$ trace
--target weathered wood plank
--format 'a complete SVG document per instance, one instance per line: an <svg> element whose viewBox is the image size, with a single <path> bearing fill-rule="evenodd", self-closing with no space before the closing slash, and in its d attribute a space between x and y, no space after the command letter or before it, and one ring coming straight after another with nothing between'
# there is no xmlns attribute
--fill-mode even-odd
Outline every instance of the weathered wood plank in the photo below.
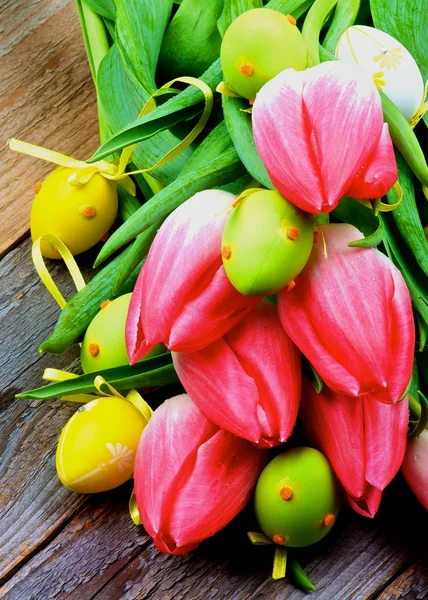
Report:
<svg viewBox="0 0 428 600"><path fill-rule="evenodd" d="M40 281L32 266L30 255L31 244L29 240L3 258L0 264L0 276L2 283L2 295L0 303L1 334L0 339L0 362L1 368L0 383L2 411L0 422L0 453L2 457L0 472L0 579L5 576L40 545L45 542L62 523L67 520L85 499L70 494L61 485L55 475L55 445L62 427L76 409L76 405L59 401L42 403L13 400L15 392L42 384L41 375L46 366L69 369L78 367L78 346L58 357L38 354L37 348L55 322L60 310ZM71 294L73 286L61 261L51 261L53 276L66 296ZM81 262L83 272L88 276L92 257L88 256Z"/></svg>
<svg viewBox="0 0 428 600"><path fill-rule="evenodd" d="M385 589L380 595L376 597L376 600L422 600L428 596L428 560L423 563L419 561L408 568L388 586ZM428 555L424 558L428 559Z"/></svg>
<svg viewBox="0 0 428 600"><path fill-rule="evenodd" d="M77 158L85 158L98 146L98 130L95 91L92 83L74 3L70 0L26 1L9 0L1 5L1 21L3 25L1 33L0 64L2 79L0 94L0 121L2 125L0 139L0 158L2 165L0 176L0 209L2 217L0 221L0 257L28 233L30 207L33 197L34 184L43 179L52 168L48 163L13 153L5 147L8 138L15 137L54 149Z"/></svg>

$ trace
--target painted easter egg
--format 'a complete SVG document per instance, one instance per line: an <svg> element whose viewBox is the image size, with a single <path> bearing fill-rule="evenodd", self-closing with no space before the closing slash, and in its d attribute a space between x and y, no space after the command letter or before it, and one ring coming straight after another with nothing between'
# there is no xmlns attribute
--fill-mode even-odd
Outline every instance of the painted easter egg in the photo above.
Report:
<svg viewBox="0 0 428 600"><path fill-rule="evenodd" d="M43 234L52 234L61 240L69 249L74 256L89 249L99 242L113 224L118 208L118 203L116 183L96 173L85 185L73 185L69 184L69 177L76 171L64 167L60 167L51 172L41 184L37 184L35 189L36 193L31 209L30 223L33 242ZM60 258L59 254L51 244L44 240L41 245L42 255L48 258Z"/></svg>
<svg viewBox="0 0 428 600"><path fill-rule="evenodd" d="M126 348L125 329L128 310L132 294L127 293L111 301L106 301L100 311L91 322L85 334L81 349L81 363L84 374L122 366L130 364ZM145 359L158 354L165 350L163 344L158 344L144 357Z"/></svg>
<svg viewBox="0 0 428 600"><path fill-rule="evenodd" d="M56 466L59 479L70 490L81 493L92 493L106 491L122 484L132 477L136 450L139 440L147 421L139 411L128 400L109 397L96 399L79 408L62 430L56 452Z"/></svg>
<svg viewBox="0 0 428 600"><path fill-rule="evenodd" d="M387 33L369 26L357 25L348 28L340 38L336 50L336 56L341 60L358 65L370 74L378 88L382 90L396 105L408 121L416 114L424 99L424 82L420 71L413 57L403 45Z"/></svg>
<svg viewBox="0 0 428 600"><path fill-rule="evenodd" d="M226 82L237 92L242 96L248 99L254 99L257 93L263 85L283 70L289 68L302 70L306 68L307 51L304 41L293 17L284 15L274 10L263 8L257 8L243 13L233 21L225 33L222 43L220 55L222 68Z"/></svg>
<svg viewBox="0 0 428 600"><path fill-rule="evenodd" d="M257 519L262 530L274 543L290 547L301 547L310 545L322 539L331 529L336 520L340 508L341 490L338 480L325 456L317 450L307 447L299 447L287 451L275 457L265 468L259 478L255 493L255 510Z"/></svg>
<svg viewBox="0 0 428 600"><path fill-rule="evenodd" d="M311 217L290 203L276 191L262 190L244 197L233 211L226 224L222 240L222 257L225 270L232 285L243 295L267 295L275 293L290 283L303 269L310 255L313 243L313 227Z"/></svg>

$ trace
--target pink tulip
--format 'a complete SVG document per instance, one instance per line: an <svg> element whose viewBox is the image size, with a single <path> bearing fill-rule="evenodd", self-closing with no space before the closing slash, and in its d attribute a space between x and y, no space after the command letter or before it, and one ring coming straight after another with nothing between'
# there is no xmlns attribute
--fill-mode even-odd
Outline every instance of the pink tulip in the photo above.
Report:
<svg viewBox="0 0 428 600"><path fill-rule="evenodd" d="M200 542L216 533L234 518L248 502L257 479L266 462L266 452L259 450L246 441L238 438L216 426L204 416L188 395L181 395L166 401L154 413L140 440L136 456L134 476L136 498L143 525L160 551L171 554L184 554L194 549Z"/></svg>
<svg viewBox="0 0 428 600"><path fill-rule="evenodd" d="M379 94L372 79L361 69L337 61L325 63L300 72L290 69L283 71L262 87L256 98L252 112L253 129L256 146L273 184L283 196L300 208L313 214L329 212L336 207L341 197L354 185L358 185L359 197L372 198L373 192L386 191L397 179L397 169L394 154L384 149L390 144L388 129L383 127L383 116ZM354 184L354 179L359 173L359 181ZM366 177L361 178L362 171L366 172Z"/></svg>
<svg viewBox="0 0 428 600"><path fill-rule="evenodd" d="M392 141L389 134L388 124L384 123L381 136L377 147L372 157L359 171L353 180L352 185L346 190L346 195L356 198L380 198L385 195L397 180L398 173Z"/></svg>
<svg viewBox="0 0 428 600"><path fill-rule="evenodd" d="M378 400L387 403L397 402L403 395L411 376L415 338L415 331L410 296L402 275L386 256L375 249L348 247L348 243L363 237L357 229L348 224L331 224L320 227L326 241L328 259L324 257L321 236L314 245L308 262L296 281L296 285L292 290L283 289L278 296L279 315L285 331L316 369L328 386L338 393L353 397L370 393Z"/></svg>
<svg viewBox="0 0 428 600"><path fill-rule="evenodd" d="M300 415L306 432L311 441L326 455L347 493L348 502L355 511L364 516L373 517L377 512L382 496L382 491L391 481L399 469L405 453L409 413L407 398L398 404L388 405L368 396L361 396L355 399L339 395L325 387L321 394L317 394L311 383L304 381Z"/></svg>
<svg viewBox="0 0 428 600"><path fill-rule="evenodd" d="M203 413L216 424L240 437L247 439L261 447L272 447L285 442L292 432L297 416L301 387L300 353L285 333L281 325L276 307L267 300L262 300L237 326L223 337L204 349L190 353L173 353L174 366L183 386Z"/></svg>
<svg viewBox="0 0 428 600"><path fill-rule="evenodd" d="M424 430L418 438L408 440L406 451L402 466L402 472L408 484L419 501L426 510L428 510L428 430Z"/></svg>
<svg viewBox="0 0 428 600"><path fill-rule="evenodd" d="M243 296L231 285L222 265L221 252L222 233L228 216L228 208L235 198L232 194L218 190L208 190L195 195L180 206L168 217L159 230L153 242L144 266L136 283L130 305L126 330L127 348L131 363L138 361L157 343L162 342L170 349L176 351L192 351L200 349L218 339L238 323L260 298Z"/></svg>

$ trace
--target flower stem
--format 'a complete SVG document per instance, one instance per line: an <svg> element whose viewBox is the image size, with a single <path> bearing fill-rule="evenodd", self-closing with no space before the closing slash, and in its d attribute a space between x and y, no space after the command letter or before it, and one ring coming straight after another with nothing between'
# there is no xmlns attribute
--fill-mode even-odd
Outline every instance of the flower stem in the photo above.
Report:
<svg viewBox="0 0 428 600"><path fill-rule="evenodd" d="M330 12L338 2L338 0L315 0L305 19L302 30L302 34L308 50L308 68L320 64L319 45L319 38L322 27Z"/></svg>

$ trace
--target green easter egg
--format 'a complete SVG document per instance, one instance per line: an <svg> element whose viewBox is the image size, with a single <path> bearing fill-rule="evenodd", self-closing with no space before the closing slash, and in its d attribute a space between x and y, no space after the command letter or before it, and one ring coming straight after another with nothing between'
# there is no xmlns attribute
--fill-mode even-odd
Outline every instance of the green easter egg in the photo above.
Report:
<svg viewBox="0 0 428 600"><path fill-rule="evenodd" d="M89 325L83 340L81 351L81 362L84 373L88 373L121 366L129 365L129 359L126 348L125 333L125 328L128 310L132 294L127 293L106 304L94 318ZM164 346L158 343L144 358L158 354L163 351Z"/></svg>
<svg viewBox="0 0 428 600"><path fill-rule="evenodd" d="M244 197L233 211L226 224L222 240L222 255L224 268L232 285L243 295L267 295L275 293L290 283L303 269L310 255L313 243L313 227L311 217L286 200L277 191L263 190Z"/></svg>
<svg viewBox="0 0 428 600"><path fill-rule="evenodd" d="M317 450L307 447L299 447L287 451L275 457L265 468L259 478L255 493L255 511L260 526L265 535L278 544L290 547L304 547L318 542L331 530L340 508L341 490L338 480L325 456Z"/></svg>
<svg viewBox="0 0 428 600"><path fill-rule="evenodd" d="M243 97L253 100L262 86L282 71L288 68L293 68L297 70L304 70L306 66L307 52L303 38L292 17L267 8L257 8L243 13L231 23L223 38L220 54L222 68L226 82Z"/></svg>

